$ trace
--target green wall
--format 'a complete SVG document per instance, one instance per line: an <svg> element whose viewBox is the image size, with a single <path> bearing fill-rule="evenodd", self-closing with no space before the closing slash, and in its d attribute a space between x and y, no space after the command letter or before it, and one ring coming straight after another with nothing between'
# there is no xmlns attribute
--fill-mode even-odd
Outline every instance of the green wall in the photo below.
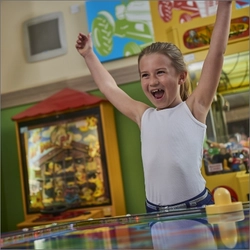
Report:
<svg viewBox="0 0 250 250"><path fill-rule="evenodd" d="M16 136L15 129L15 123L11 119L11 117L19 113L33 105L26 105L23 106L7 109L1 111L1 232L9 231L16 229L16 224L24 220L22 202L22 197L20 179L18 157Z"/></svg>
<svg viewBox="0 0 250 250"><path fill-rule="evenodd" d="M16 225L24 220L22 203L21 184L20 180L19 167L15 129L15 124L11 119L11 117L21 112L34 105L35 104L31 104L2 110L1 113L1 232L4 232L16 230ZM144 204L145 198L143 173L140 149L140 136L138 126L115 109L115 117L118 141L124 186L126 207L127 213L133 214L145 212ZM149 103L146 98L141 89L140 82L121 85L119 86L134 99ZM98 90L90 92L90 93L95 95L102 96Z"/></svg>

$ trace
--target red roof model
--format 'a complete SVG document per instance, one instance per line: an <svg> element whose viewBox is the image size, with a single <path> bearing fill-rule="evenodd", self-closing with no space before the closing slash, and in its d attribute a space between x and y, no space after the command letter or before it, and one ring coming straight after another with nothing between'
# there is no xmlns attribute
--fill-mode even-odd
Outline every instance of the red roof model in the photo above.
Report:
<svg viewBox="0 0 250 250"><path fill-rule="evenodd" d="M20 120L22 119L34 117L42 115L47 115L58 112L67 111L71 109L81 108L82 107L95 105L103 101L107 101L106 99L102 98L79 91L74 90L72 89L66 88L61 91L44 100L22 112L12 117L12 120Z"/></svg>

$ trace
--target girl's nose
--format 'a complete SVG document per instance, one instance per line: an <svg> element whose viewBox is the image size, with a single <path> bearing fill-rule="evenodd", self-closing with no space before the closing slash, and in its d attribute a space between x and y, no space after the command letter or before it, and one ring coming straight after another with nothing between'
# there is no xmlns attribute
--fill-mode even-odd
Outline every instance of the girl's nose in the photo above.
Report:
<svg viewBox="0 0 250 250"><path fill-rule="evenodd" d="M152 86L156 86L159 85L159 80L156 78L152 78L150 81L150 85Z"/></svg>

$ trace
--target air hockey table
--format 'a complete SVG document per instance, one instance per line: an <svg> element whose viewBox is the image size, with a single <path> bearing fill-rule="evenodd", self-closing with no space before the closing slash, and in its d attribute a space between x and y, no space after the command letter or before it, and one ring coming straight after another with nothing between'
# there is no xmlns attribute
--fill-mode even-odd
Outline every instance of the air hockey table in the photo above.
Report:
<svg viewBox="0 0 250 250"><path fill-rule="evenodd" d="M92 219L56 224L51 224L24 229L6 233L1 235L1 249L165 249L232 249L249 249L249 203L242 203L243 210L234 212L228 212L220 214L207 215L205 208L155 212L150 214L128 214L124 216L100 218L101 219Z"/></svg>

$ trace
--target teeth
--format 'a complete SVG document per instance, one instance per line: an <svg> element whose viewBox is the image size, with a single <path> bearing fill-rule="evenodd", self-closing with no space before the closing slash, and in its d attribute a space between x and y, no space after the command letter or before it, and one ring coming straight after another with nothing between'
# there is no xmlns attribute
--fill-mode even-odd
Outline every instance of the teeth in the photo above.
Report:
<svg viewBox="0 0 250 250"><path fill-rule="evenodd" d="M153 90L150 92L155 93L161 91L161 89L156 89L158 90Z"/></svg>
<svg viewBox="0 0 250 250"><path fill-rule="evenodd" d="M151 93L156 99L160 99L164 94L164 90L162 89L155 89L151 91Z"/></svg>

